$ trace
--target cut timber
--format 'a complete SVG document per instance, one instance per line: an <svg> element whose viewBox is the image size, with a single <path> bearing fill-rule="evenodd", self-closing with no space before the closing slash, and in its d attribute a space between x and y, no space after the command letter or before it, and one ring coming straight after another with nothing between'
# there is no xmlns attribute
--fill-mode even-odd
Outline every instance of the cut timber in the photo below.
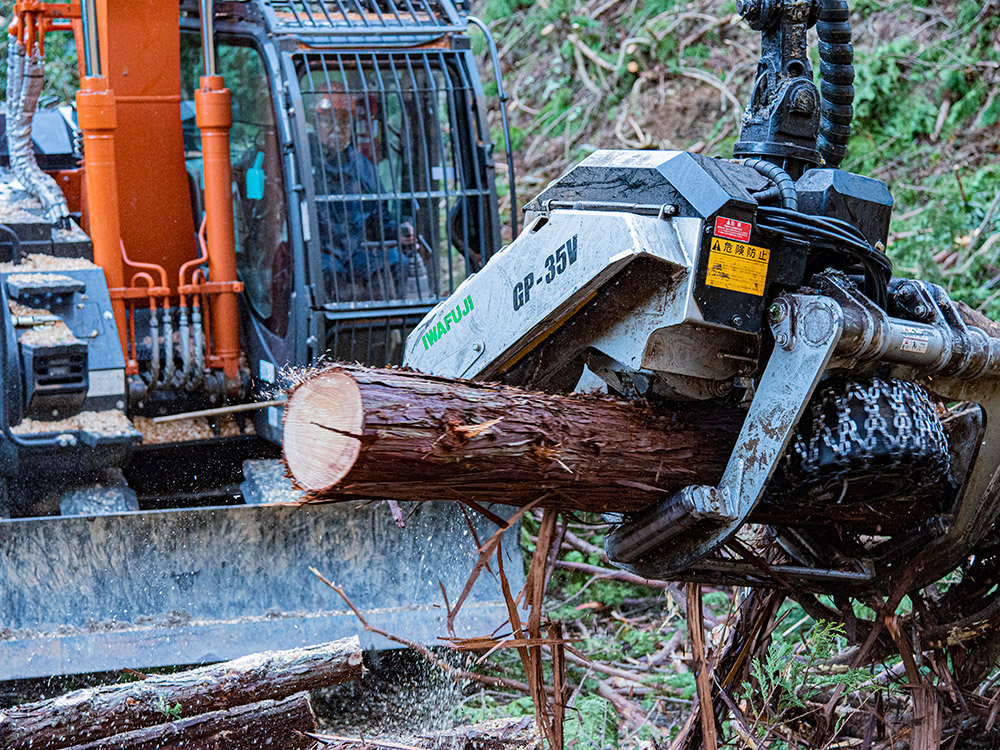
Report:
<svg viewBox="0 0 1000 750"><path fill-rule="evenodd" d="M412 372L337 365L311 375L291 393L284 412L284 455L292 479L316 501L371 497L405 500L455 500L524 506L546 494L543 506L596 512L637 510L686 485L717 483L740 429L738 410L702 404L658 410L607 397L578 395L558 396L496 385L446 379Z"/></svg>
<svg viewBox="0 0 1000 750"><path fill-rule="evenodd" d="M541 740L533 719L524 716L484 721L473 725L422 735L417 739L404 742L368 737L353 737L325 734L313 735L321 742L321 746L334 750L538 750L542 747Z"/></svg>
<svg viewBox="0 0 1000 750"><path fill-rule="evenodd" d="M135 683L82 690L36 703L22 705L0 713L0 747L4 750L57 750L168 722L172 717L167 709L180 704L180 716L192 716L267 700L276 700L300 692L358 679L363 674L362 655L357 636L309 648L257 654L172 675L156 675Z"/></svg>
<svg viewBox="0 0 1000 750"><path fill-rule="evenodd" d="M67 750L190 750L194 748L210 748L214 750L252 750L256 749L305 750L316 745L305 733L315 731L316 724L307 693L300 693L280 701L265 701L189 717L183 715L177 720L73 746Z"/></svg>

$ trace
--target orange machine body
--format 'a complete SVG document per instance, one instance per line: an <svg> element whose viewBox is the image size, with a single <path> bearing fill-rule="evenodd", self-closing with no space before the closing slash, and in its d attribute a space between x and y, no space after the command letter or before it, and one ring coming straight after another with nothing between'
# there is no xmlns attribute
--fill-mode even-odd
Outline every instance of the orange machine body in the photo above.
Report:
<svg viewBox="0 0 1000 750"><path fill-rule="evenodd" d="M204 77L196 98L197 121L202 132L206 217L201 242L194 229L203 217L193 215L181 120L179 5L152 0L98 0L97 9L101 75L81 76L78 110L84 145L83 184L75 191L83 225L94 239L94 261L104 269L129 373L137 372L135 310L147 305L154 316L160 308L166 315L175 304L205 308L205 341L210 342L205 365L222 371L231 387L238 384L240 352L238 294L243 288L237 277L231 194L229 131L232 123L231 96L221 76ZM43 3L36 0L22 0L16 5L10 32L43 50L44 32L71 27L82 53L79 3ZM207 259L209 267L208 279L195 268Z"/></svg>
<svg viewBox="0 0 1000 750"><path fill-rule="evenodd" d="M180 105L180 68L179 5L161 0L102 0L98 4L102 71L114 93L117 119L115 146L122 240L128 257L136 261L162 266L170 280L177 279L180 266L197 255L195 227L185 164Z"/></svg>

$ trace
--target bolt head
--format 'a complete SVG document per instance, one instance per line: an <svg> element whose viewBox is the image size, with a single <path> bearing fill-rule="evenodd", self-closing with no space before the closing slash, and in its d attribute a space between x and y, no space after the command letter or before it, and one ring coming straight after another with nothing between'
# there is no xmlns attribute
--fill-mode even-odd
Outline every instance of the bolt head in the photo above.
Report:
<svg viewBox="0 0 1000 750"><path fill-rule="evenodd" d="M793 112L800 115L810 115L816 108L817 103L815 95L811 89L806 86L800 86L795 92L792 97L791 106Z"/></svg>
<svg viewBox="0 0 1000 750"><path fill-rule="evenodd" d="M738 327L742 326L743 322L742 317L738 315L734 315L731 319L732 325Z"/></svg>
<svg viewBox="0 0 1000 750"><path fill-rule="evenodd" d="M788 337L785 333L780 333L775 336L775 343L779 346L783 347L787 345L789 341Z"/></svg>

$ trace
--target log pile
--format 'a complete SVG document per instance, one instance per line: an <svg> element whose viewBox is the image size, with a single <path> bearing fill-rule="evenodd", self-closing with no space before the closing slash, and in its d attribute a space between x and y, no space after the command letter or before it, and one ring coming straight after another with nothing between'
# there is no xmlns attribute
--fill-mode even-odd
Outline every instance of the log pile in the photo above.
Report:
<svg viewBox="0 0 1000 750"><path fill-rule="evenodd" d="M687 485L713 483L719 480L741 425L736 411L701 405L654 413L644 406L598 396L542 394L504 386L446 379L402 370L377 370L338 364L313 374L291 393L285 409L284 454L292 479L314 500L341 500L368 497L408 500L444 499L478 504L499 503L524 507L545 494L544 508L596 512L637 510Z"/></svg>
<svg viewBox="0 0 1000 750"><path fill-rule="evenodd" d="M165 750L208 747L218 750L273 747L297 750L312 747L315 742L306 735L317 728L306 690L359 679L363 675L362 654L357 636L313 647L252 655L175 674L149 676L136 682L76 691L65 695L0 711L0 747L4 750L59 749L85 750Z"/></svg>
<svg viewBox="0 0 1000 750"><path fill-rule="evenodd" d="M56 697L0 711L0 750L270 750L317 750L325 748L384 750L539 750L540 742L534 722L526 718L497 720L422 735L406 743L391 739L349 737L319 733L308 691L360 679L364 672L359 640L357 636L317 646L257 654L169 675L146 675L126 669L140 681L75 691Z"/></svg>

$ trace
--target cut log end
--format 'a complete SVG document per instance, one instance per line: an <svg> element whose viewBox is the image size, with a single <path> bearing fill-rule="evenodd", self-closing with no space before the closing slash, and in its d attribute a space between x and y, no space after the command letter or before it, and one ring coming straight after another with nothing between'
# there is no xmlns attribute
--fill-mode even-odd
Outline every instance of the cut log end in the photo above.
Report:
<svg viewBox="0 0 1000 750"><path fill-rule="evenodd" d="M301 489L312 492L325 490L337 484L348 472L354 464L360 451L364 416L360 389L356 381L345 372L330 370L324 373L324 377L312 379L296 389L285 408L284 451L285 460L296 483Z"/></svg>

